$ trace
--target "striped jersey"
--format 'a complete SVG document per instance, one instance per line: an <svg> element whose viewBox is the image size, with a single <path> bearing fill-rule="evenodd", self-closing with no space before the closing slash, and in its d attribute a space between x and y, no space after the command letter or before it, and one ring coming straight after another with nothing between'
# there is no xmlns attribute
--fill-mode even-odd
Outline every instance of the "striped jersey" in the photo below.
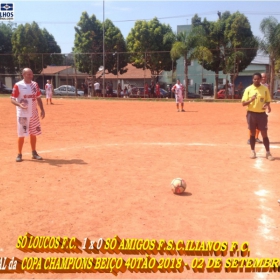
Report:
<svg viewBox="0 0 280 280"><path fill-rule="evenodd" d="M33 81L29 84L26 84L23 79L14 85L12 94L11 96L16 99L16 101L28 107L24 109L18 106L16 106L17 116L20 117L30 117L35 115L33 114L37 114L37 101L36 99L41 96L41 92L37 83Z"/></svg>

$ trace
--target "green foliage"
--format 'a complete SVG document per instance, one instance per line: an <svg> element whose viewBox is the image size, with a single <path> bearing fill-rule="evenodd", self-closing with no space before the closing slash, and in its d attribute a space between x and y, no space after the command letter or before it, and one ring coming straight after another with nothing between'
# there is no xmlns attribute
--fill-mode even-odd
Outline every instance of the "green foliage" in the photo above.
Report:
<svg viewBox="0 0 280 280"><path fill-rule="evenodd" d="M275 63L275 71L279 79L280 75L280 58L276 60Z"/></svg>
<svg viewBox="0 0 280 280"><path fill-rule="evenodd" d="M248 19L242 14L238 12L231 14L227 11L222 14L219 13L219 17L217 21L213 22L209 22L205 18L200 27L204 30L205 38L208 40L204 40L202 45L212 53L212 61L206 54L204 59L199 58L199 63L206 69L216 73L216 89L217 87L219 70L226 74L230 74L232 81L237 77L239 72L245 69L251 62L257 54L258 42L257 38L253 34Z"/></svg>
<svg viewBox="0 0 280 280"><path fill-rule="evenodd" d="M32 69L34 73L41 73L42 67L46 67L46 63L49 62L51 61L50 55L48 56L42 54L47 52L52 49L55 52L61 52L60 48L56 43L52 35L47 32L47 30L41 30L36 22L32 22L31 24L27 23L24 25L19 25L14 31L12 35L12 50L15 58L15 62L19 67L21 69L28 67ZM53 42L53 46L49 46L48 40L51 38ZM43 59L47 59L45 64Z"/></svg>
<svg viewBox="0 0 280 280"><path fill-rule="evenodd" d="M92 74L97 72L100 66L103 65L103 26L101 22L96 19L95 15L89 16L87 12L83 12L79 22L75 28L75 38L73 50L75 54L75 64L78 70ZM124 68L127 64L125 54L120 54L126 52L126 46L125 41L121 32L108 18L104 23L105 47L106 56L105 59L105 68L110 73L117 74L117 68L122 73ZM118 55L112 55L115 53L119 53Z"/></svg>
<svg viewBox="0 0 280 280"><path fill-rule="evenodd" d="M106 62L105 60L106 69L108 72L117 75L118 70L121 74L127 71L123 68L128 65L127 64L127 57L125 53L126 51L127 53L126 43L122 34L120 30L116 27L114 25L111 21L107 19L104 23L105 27L105 49L110 51L106 53Z"/></svg>
<svg viewBox="0 0 280 280"><path fill-rule="evenodd" d="M274 71L278 69L278 62L280 59L280 25L277 20L273 17L270 17L263 19L260 25L260 29L264 35L264 39L259 39L259 43L260 51L261 49L264 53L269 55L270 63L270 89L274 89ZM273 90L271 90L272 94Z"/></svg>
<svg viewBox="0 0 280 280"><path fill-rule="evenodd" d="M230 73L236 77L240 71L243 71L251 62L257 54L258 41L254 36L251 30L251 26L246 17L238 12L236 12L229 17L226 21L226 26L224 35L226 39L227 43L225 50L226 50L224 59L226 63L225 62L224 69L224 73Z"/></svg>
<svg viewBox="0 0 280 280"><path fill-rule="evenodd" d="M76 33L75 34L74 46L73 50L75 54L75 64L78 70L82 72L95 73L102 64L103 66L103 60L102 55L103 49L102 44L103 40L103 36L102 25L100 21L96 19L95 15L89 16L87 12L83 12L81 16L80 20L75 28Z"/></svg>
<svg viewBox="0 0 280 280"><path fill-rule="evenodd" d="M62 65L65 57L64 55L59 55L57 54L61 54L61 48L58 46L56 41L55 40L53 35L51 34L44 28L42 31L43 36L46 43L45 48L45 53L48 53L43 55L43 60L44 68L48 66L46 65Z"/></svg>
<svg viewBox="0 0 280 280"><path fill-rule="evenodd" d="M4 23L0 23L0 62L1 60L0 67L0 73L13 73L15 72L14 61L12 53L12 44L11 39L13 31L14 25L15 24L10 23L6 24Z"/></svg>
<svg viewBox="0 0 280 280"><path fill-rule="evenodd" d="M152 19L154 20L148 21L144 21L140 20L135 22L134 29L133 27L127 37L127 49L131 52L130 59L131 63L138 68L149 69L151 70L152 75L156 76L163 70L167 71L172 69L172 61L169 52L171 48L175 38L175 36L170 26L169 25L161 24L157 18Z"/></svg>

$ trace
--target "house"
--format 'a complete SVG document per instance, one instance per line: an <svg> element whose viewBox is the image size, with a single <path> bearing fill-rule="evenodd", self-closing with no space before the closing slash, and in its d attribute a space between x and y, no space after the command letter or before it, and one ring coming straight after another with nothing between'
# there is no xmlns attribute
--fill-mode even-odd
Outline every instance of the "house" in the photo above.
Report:
<svg viewBox="0 0 280 280"><path fill-rule="evenodd" d="M40 74L35 76L36 82L38 82L40 88L43 88L46 82L46 80L51 80L55 88L56 88L62 85L71 85L75 86L75 84L77 88L81 88L81 85L85 80L88 76L88 74L80 72L73 67L71 66L48 66L42 70Z"/></svg>
<svg viewBox="0 0 280 280"><path fill-rule="evenodd" d="M126 73L115 75L111 73L106 73L106 70L105 72L105 76L103 76L103 70L96 73L96 78L100 83L102 86L103 82L103 77L104 79L105 84L108 82L112 83L113 87L113 89L117 89L117 84L120 83L122 88L122 89L126 86L130 85L140 87L144 87L145 82L146 83L150 84L153 79L151 72L149 69L144 70L141 68L137 68L131 64L127 64L127 66L123 68L128 71L124 72Z"/></svg>
<svg viewBox="0 0 280 280"><path fill-rule="evenodd" d="M40 75L36 75L35 79L38 83L41 89L43 88L47 79L51 80L55 88L56 88L62 85L77 85L77 88L81 88L82 83L86 83L90 82L94 83L95 79L99 81L102 86L103 82L103 70L96 73L96 75L90 76L86 73L82 73L71 66L48 66L41 71ZM124 68L126 72L122 74L115 75L111 73L105 73L104 80L105 84L109 82L113 84L113 89L117 89L117 84L120 83L123 89L126 86L131 85L139 87L143 87L146 82L150 84L152 80L152 75L149 69L144 70L141 68L137 68L131 64L129 64Z"/></svg>

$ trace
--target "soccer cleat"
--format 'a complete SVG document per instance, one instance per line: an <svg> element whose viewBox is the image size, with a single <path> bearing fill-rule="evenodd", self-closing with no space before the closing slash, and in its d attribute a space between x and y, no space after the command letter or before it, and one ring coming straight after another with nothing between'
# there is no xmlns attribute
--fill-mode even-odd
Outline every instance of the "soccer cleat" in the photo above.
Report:
<svg viewBox="0 0 280 280"><path fill-rule="evenodd" d="M41 156L40 157L36 151L32 151L32 159L42 160L43 158Z"/></svg>
<svg viewBox="0 0 280 280"><path fill-rule="evenodd" d="M250 138L247 142L247 144L250 144Z"/></svg>
<svg viewBox="0 0 280 280"><path fill-rule="evenodd" d="M255 139L256 143L261 143L263 142L259 139L257 138Z"/></svg>
<svg viewBox="0 0 280 280"><path fill-rule="evenodd" d="M266 158L271 161L273 161L275 158L270 154L272 153L268 152L266 154Z"/></svg>
<svg viewBox="0 0 280 280"><path fill-rule="evenodd" d="M18 154L17 159L16 157L16 162L21 162L22 160L22 154Z"/></svg>
<svg viewBox="0 0 280 280"><path fill-rule="evenodd" d="M256 158L256 154L255 151L251 151L250 159L251 157L251 159L255 159Z"/></svg>

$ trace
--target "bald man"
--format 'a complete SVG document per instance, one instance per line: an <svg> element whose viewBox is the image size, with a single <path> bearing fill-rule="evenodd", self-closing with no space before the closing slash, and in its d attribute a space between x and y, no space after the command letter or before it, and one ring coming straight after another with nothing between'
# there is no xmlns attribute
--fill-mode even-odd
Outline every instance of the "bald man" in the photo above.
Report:
<svg viewBox="0 0 280 280"><path fill-rule="evenodd" d="M269 89L270 89L268 83L267 82L267 78L266 73L261 73L261 78L262 76L261 80L261 84L265 86Z"/></svg>
<svg viewBox="0 0 280 280"><path fill-rule="evenodd" d="M32 70L28 68L24 68L22 72L23 80L18 82L14 85L13 90L11 97L11 103L16 106L17 123L18 143L18 155L15 162L22 162L22 150L24 142L24 137L30 136L30 140L32 153L32 159L41 160L43 158L37 154L36 147L37 135L41 135L41 129L38 111L37 108L37 103L39 106L41 111L40 115L42 119L45 117L45 113L42 102L41 97L41 92L39 87L37 83L33 81L33 74Z"/></svg>

